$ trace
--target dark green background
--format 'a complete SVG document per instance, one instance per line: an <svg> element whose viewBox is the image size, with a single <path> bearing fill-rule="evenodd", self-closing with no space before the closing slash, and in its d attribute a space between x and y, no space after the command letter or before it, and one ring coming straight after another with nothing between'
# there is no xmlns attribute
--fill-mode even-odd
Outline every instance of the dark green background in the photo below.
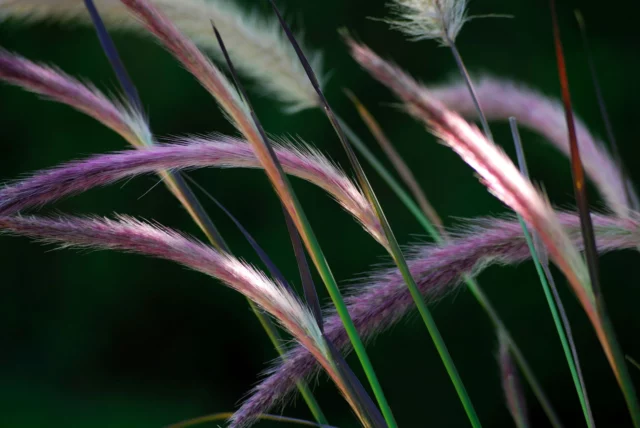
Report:
<svg viewBox="0 0 640 428"><path fill-rule="evenodd" d="M0 242L1 289L0 308L0 426L155 427L208 413L232 410L276 355L242 297L206 277L167 262L109 252L55 251L21 238L1 237ZM456 77L450 53L433 42L412 43L369 17L386 16L384 1L359 0L283 1L279 3L304 26L308 45L322 49L332 75L326 94L336 109L378 151L341 90L348 86L369 106L415 172L430 199L449 225L459 224L462 218L501 214L508 210L485 190L462 161L396 108L391 94L364 74L349 58L336 30L343 27L429 84ZM589 25L594 56L623 157L635 182L639 184L637 134L639 57L637 23L640 4L633 2L563 1L559 8L575 109L597 135L604 133L572 9L580 6ZM4 84L0 88L0 178L7 180L89 154L122 149L126 143L109 130L67 107L42 100ZM511 14L514 19L477 19L466 25L457 42L471 71L518 79L557 97L558 86L547 1L474 0L470 5L470 14ZM370 356L401 426L468 426L464 413L423 325L414 314L369 345ZM534 268L528 263L518 267L492 267L479 278L519 343L567 426L583 426L578 400ZM152 129L159 135L217 132L233 133L211 98L174 60L151 40L119 33L114 37L151 117ZM513 426L500 391L494 331L472 296L462 288L431 307L484 426ZM192 174L221 200L245 225L291 280L298 284L296 268L279 205L263 173L244 170L202 170ZM56 64L69 73L86 78L111 92L118 88L92 29L76 25L1 23L0 45L35 60ZM382 249L328 197L312 186L295 180L295 186L337 278L343 285L387 259ZM144 194L155 182L152 176L90 192L55 205L61 212L108 214L115 212L145 217L200 236L185 212L161 185ZM556 275L571 319L595 415L600 426L629 426L624 402L590 325L560 274ZM638 303L640 299L638 254L628 251L602 257L602 285L624 351L640 360ZM259 116L270 133L301 136L344 166L348 163L326 119L317 110L287 116L248 81ZM533 133L523 132L531 174L544 185L552 201L565 208L573 205L569 163ZM421 241L425 233L373 171L369 175L401 244ZM345 404L325 377L321 377L316 394L331 423L345 427L356 425ZM255 262L256 257L227 219L211 206L210 212L237 255ZM548 424L536 400L528 393L531 417L535 427ZM513 155L507 126L495 124L496 139ZM301 399L283 413L310 419ZM632 368L632 377L640 388L640 372ZM351 366L360 374L357 360L350 356ZM269 13L263 2L257 2L262 13ZM603 206L594 191L593 205Z"/></svg>

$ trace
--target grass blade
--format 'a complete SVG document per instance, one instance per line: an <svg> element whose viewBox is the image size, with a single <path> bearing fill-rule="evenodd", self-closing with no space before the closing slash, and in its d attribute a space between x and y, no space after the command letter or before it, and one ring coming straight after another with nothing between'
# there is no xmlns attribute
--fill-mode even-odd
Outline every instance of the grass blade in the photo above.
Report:
<svg viewBox="0 0 640 428"><path fill-rule="evenodd" d="M298 266L306 302L311 308L313 314L320 327L321 331L324 331L323 319L321 307L317 292L305 254L304 247L298 232L290 216L283 206L284 216Z"/></svg>
<svg viewBox="0 0 640 428"><path fill-rule="evenodd" d="M130 77L120 57L116 47L103 22L93 0L83 0L88 11L93 24L102 47L113 69L122 88L132 104L139 112L143 112L142 103L137 90Z"/></svg>
<svg viewBox="0 0 640 428"><path fill-rule="evenodd" d="M285 287L291 290L291 286L278 268L268 255L235 216L232 215L231 212L208 191L193 179L187 175L185 175L186 179L199 190L221 210L234 224L253 249L272 276Z"/></svg>
<svg viewBox="0 0 640 428"><path fill-rule="evenodd" d="M588 269L597 312L604 334L605 348L608 352L608 357L626 401L635 427L640 427L640 408L635 389L629 375L624 356L616 337L614 329L607 312L599 281L599 269L597 251L595 239L584 178L584 172L577 140L565 61L556 9L555 0L550 0L550 7L552 20L554 41L559 77L571 148L571 161L574 190L580 216L582 234L585 245L585 251Z"/></svg>
<svg viewBox="0 0 640 428"><path fill-rule="evenodd" d="M414 198L418 203L423 213L437 228L441 235L446 235L446 231L441 219L428 200L412 172L401 156L395 149L375 119L355 95L347 89L346 93L356 107L359 114L380 146L384 151L398 173L410 190Z"/></svg>
<svg viewBox="0 0 640 428"><path fill-rule="evenodd" d="M286 223L292 242L302 281L304 293L307 303L311 308L322 332L337 369L341 374L353 395L358 398L355 402L361 406L361 412L378 426L385 426L385 421L366 391L356 376L346 362L339 351L333 344L324 334L324 324L320 304L317 293L306 258L303 244L292 220L289 215L283 207Z"/></svg>
<svg viewBox="0 0 640 428"><path fill-rule="evenodd" d="M477 415L442 337L428 308L422 297L415 281L411 275L409 268L376 196L364 172L339 123L323 93L315 74L292 33L277 8L273 0L269 0L273 9L285 32L296 52L313 86L317 93L324 110L341 142L354 169L360 185L365 194L374 208L384 230L389 246L390 254L399 268L439 354L452 381L464 408L473 426L477 427L481 426ZM384 416L390 426L396 426L393 416L384 396L376 394Z"/></svg>
<svg viewBox="0 0 640 428"><path fill-rule="evenodd" d="M284 276L264 250L259 245L242 224L214 196L189 176L185 175L186 178L213 202L227 215L240 231L256 253L273 277L286 288L292 292L292 288ZM314 417L319 424L328 424L327 420L309 387L304 381L298 380L297 386ZM266 317L260 316L259 321L267 320L268 324L263 324L263 327L271 339L277 350L281 358L285 359L286 351L283 346L283 341L278 331L270 320ZM319 323L321 331L323 324Z"/></svg>
<svg viewBox="0 0 640 428"><path fill-rule="evenodd" d="M359 416L367 419L362 422L372 427L385 427L384 422L364 389L330 341L323 337L332 357L332 362L343 380L345 388L357 408L354 409ZM298 233L294 226L293 221L283 203L283 210L294 248L295 254L304 284L305 294L312 306L312 311L322 332L323 324L319 300L311 276ZM237 89L242 96L249 110L251 117L264 145L269 149L269 153L273 161L278 165L278 161L274 151L242 85L241 85L234 67L220 34L212 21L213 30ZM279 171L284 175L281 165Z"/></svg>
<svg viewBox="0 0 640 428"><path fill-rule="evenodd" d="M549 268L548 256L545 248L536 232L530 232L522 217L518 214L518 219L521 225L541 284L556 327L578 396L587 425L591 428L595 426L589 401L570 324L556 288L554 279ZM530 179L522 145L515 118L510 118L510 124L520 170L523 176Z"/></svg>

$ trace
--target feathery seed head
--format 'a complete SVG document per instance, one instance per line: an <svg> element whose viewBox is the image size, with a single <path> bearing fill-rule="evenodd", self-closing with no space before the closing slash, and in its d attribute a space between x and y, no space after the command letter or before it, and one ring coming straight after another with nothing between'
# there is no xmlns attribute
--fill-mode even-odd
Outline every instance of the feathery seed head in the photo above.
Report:
<svg viewBox="0 0 640 428"><path fill-rule="evenodd" d="M450 45L455 39L464 24L468 19L466 15L466 0L394 0L390 6L397 18L388 21L392 26L410 36L412 40L438 39L443 45Z"/></svg>
<svg viewBox="0 0 640 428"><path fill-rule="evenodd" d="M240 71L256 80L264 91L284 103L288 112L294 112L318 106L318 100L293 50L282 33L277 21L260 16L257 12L246 13L232 1L175 0L151 0L155 5L185 34L201 48L221 58L221 52L211 32L211 19L215 22L227 45L234 61ZM27 22L33 22L53 20L87 24L91 23L82 0L0 0L0 19L17 18ZM133 18L119 0L94 0L108 29L132 30L141 35L144 28L140 21ZM314 70L324 82L322 53L304 48L305 52Z"/></svg>

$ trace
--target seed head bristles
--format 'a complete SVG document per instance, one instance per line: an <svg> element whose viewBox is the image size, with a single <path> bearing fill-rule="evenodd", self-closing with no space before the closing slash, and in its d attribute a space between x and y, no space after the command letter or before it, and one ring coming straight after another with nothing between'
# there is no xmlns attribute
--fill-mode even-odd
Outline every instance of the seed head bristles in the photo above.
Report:
<svg viewBox="0 0 640 428"><path fill-rule="evenodd" d="M52 218L14 216L10 217L0 216L0 232L30 237L45 242L73 248L111 249L140 254L169 260L216 278L245 296L272 316L306 349L311 353L327 372L353 409L357 411L357 407L346 393L346 388L332 362L332 357L311 311L283 286L270 280L265 274L242 261L226 253L221 253L206 245L170 229L123 216L116 220L93 218L68 217Z"/></svg>
<svg viewBox="0 0 640 428"><path fill-rule="evenodd" d="M486 76L476 80L475 88L487 120L507 120L511 116L516 117L520 125L539 133L566 155L570 155L570 149L563 107L559 102L525 86L509 81ZM620 216L626 216L631 204L627 197L626 182L624 175L601 141L597 140L582 121L577 118L575 122L581 156L586 172L596 186L610 209ZM464 82L427 87L420 85L420 91L441 102L450 109L466 117L473 117L477 115L475 108Z"/></svg>
<svg viewBox="0 0 640 428"><path fill-rule="evenodd" d="M132 145L137 147L150 144L151 137L146 120L138 110L124 101L118 102L112 100L95 88L85 84L59 70L32 62L16 54L0 49L0 79L55 101L66 104L92 117L119 134Z"/></svg>
<svg viewBox="0 0 640 428"><path fill-rule="evenodd" d="M293 112L317 106L317 98L296 58L295 54L280 32L277 22L262 17L257 13L245 13L233 1L223 0L214 1L192 0L152 0L177 27L200 47L220 57L220 50L211 34L210 19L215 21L240 71L256 80L266 92L285 103L287 110ZM71 21L83 24L90 24L90 18L80 0L0 0L0 18L19 18L28 21ZM133 18L119 0L94 0L107 27L118 29L133 30L140 34L146 34L138 21ZM323 62L321 53L306 49L314 69L318 73L322 75Z"/></svg>
<svg viewBox="0 0 640 428"><path fill-rule="evenodd" d="M436 39L443 45L447 46L454 42L463 25L468 19L466 15L466 0L394 0L389 5L397 18L387 21L394 28L403 32L415 40Z"/></svg>
<svg viewBox="0 0 640 428"><path fill-rule="evenodd" d="M529 427L528 415L526 401L517 368L510 353L510 348L508 342L502 333L497 336L499 341L498 356L498 360L501 374L502 386L506 401L507 406L517 428L525 428Z"/></svg>
<svg viewBox="0 0 640 428"><path fill-rule="evenodd" d="M226 136L215 136L210 138L201 137L180 139L180 144L159 144L139 150L130 150L112 154L94 156L82 161L77 161L37 173L30 178L7 184L0 191L0 213L7 215L26 209L43 205L64 197L135 175L154 172L159 169L175 169L201 167L262 168L253 151L246 142ZM333 163L314 149L301 143L295 145L280 143L275 150L285 172L315 184L330 194L365 227L367 231L383 245L386 241L378 221L364 196L353 182Z"/></svg>
<svg viewBox="0 0 640 428"><path fill-rule="evenodd" d="M432 301L455 289L462 281L465 274L474 276L493 264L517 264L530 259L531 255L519 222L512 219L486 219L478 222L461 233L452 233L453 240L442 246L422 245L409 251L408 264L422 294L428 301ZM359 332L364 339L370 339L397 323L415 307L411 296L397 268L379 270L352 287L352 293L347 299L348 309ZM291 350L287 356L287 361L280 364L268 372L268 376L254 389L253 394L236 413L236 420L252 419L257 414L266 412L295 389L296 381L313 375L317 367L313 357L300 346ZM633 249L640 241L640 223L637 213L632 213L632 220L600 215L593 216L600 253L618 249ZM340 349L347 350L349 345L347 337L338 317L330 312L325 315L325 335ZM560 214L559 219L575 246L582 248L579 219L575 214Z"/></svg>
<svg viewBox="0 0 640 428"><path fill-rule="evenodd" d="M588 272L580 255L565 234L547 200L520 173L513 163L497 146L486 139L479 131L425 92L420 92L416 82L397 68L383 60L367 47L348 40L354 58L379 81L389 87L404 101L406 110L418 119L423 121L445 144L449 146L478 173L482 181L492 193L519 214L538 232L548 248L551 257L567 277L588 314L593 318L594 326L598 325L597 317L593 310L593 297Z"/></svg>

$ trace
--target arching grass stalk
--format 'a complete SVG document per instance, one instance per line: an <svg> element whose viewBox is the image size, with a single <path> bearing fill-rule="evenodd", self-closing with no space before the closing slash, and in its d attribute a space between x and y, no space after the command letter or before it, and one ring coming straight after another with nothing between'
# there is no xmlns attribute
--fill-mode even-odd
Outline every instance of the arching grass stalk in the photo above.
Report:
<svg viewBox="0 0 640 428"><path fill-rule="evenodd" d="M159 171L160 175L171 191L181 203L214 247L231 255L231 250L202 205L185 180L180 172L166 171ZM143 105L136 87L129 75L113 41L95 5L93 0L84 0L85 5L95 29L102 48L113 70L128 101L139 117L145 117ZM247 302L281 358L286 354L281 336L277 328L270 318L247 297ZM298 381L297 386L303 398L317 422L321 424L328 424L327 420L309 387L304 381ZM154 144L153 138L139 140L142 146ZM151 135L151 129L143 135ZM144 124L148 127L146 120Z"/></svg>
<svg viewBox="0 0 640 428"><path fill-rule="evenodd" d="M431 337L470 421L473 427L481 427L480 422L473 405L446 345L409 269L408 265L377 198L355 153L323 93L319 83L311 66L277 8L273 0L270 0L272 7L297 54L318 96L320 103L324 110L348 156L351 165L355 172L361 188L374 209L382 227L387 240L389 253L398 267L416 305L423 321ZM389 409L385 408L386 403L380 402L383 412L390 426L394 419Z"/></svg>
<svg viewBox="0 0 640 428"><path fill-rule="evenodd" d="M282 204L283 212L294 250L297 263L301 274L306 302L310 307L321 333L324 342L330 356L330 362L342 380L347 398L354 405L354 409L361 421L366 427L377 428L386 428L384 420L365 390L340 353L327 338L324 333L324 323L319 300L306 258L300 236L286 207ZM255 127L259 134L263 144L269 148L270 143L263 127L257 116L246 92L240 80L220 34L212 21L212 27L216 38L224 57L233 81L249 112ZM273 159L278 161L272 148L271 153Z"/></svg>
<svg viewBox="0 0 640 428"><path fill-rule="evenodd" d="M515 361L553 427L559 428L563 426L527 361L487 296L473 277L465 275L464 282L485 312L496 329L500 338L510 347L511 353ZM405 206L414 216L433 240L439 245L447 243L449 240L446 234L440 232L440 228L434 225L432 220L418 207L414 201L405 191L401 185L367 147L345 122L340 121L350 140L375 170L391 188ZM351 97L360 112L365 112L369 120L364 121L377 139L378 134L371 129L371 125L376 123L375 119L362 104L358 102L357 98Z"/></svg>
<svg viewBox="0 0 640 428"><path fill-rule="evenodd" d="M193 43L181 33L161 11L145 0L121 0L142 22L147 29L160 40L163 44L200 82L218 102L234 125L246 137L264 168L271 183L279 198L289 212L322 279L343 322L369 380L374 385L379 385L378 381L364 346L352 321L341 293L313 230L277 158L270 143L265 144L254 125L246 107L223 74L203 55ZM381 389L377 388L379 394Z"/></svg>
<svg viewBox="0 0 640 428"><path fill-rule="evenodd" d="M554 280L550 270L546 250L535 231L530 233L522 217L518 214L518 219L523 229L523 233L526 240L550 310L553 318L572 377L588 427L595 427L592 411L590 406L586 388L570 324L556 288ZM510 124L520 170L525 178L530 179L516 120L513 116L510 120Z"/></svg>

